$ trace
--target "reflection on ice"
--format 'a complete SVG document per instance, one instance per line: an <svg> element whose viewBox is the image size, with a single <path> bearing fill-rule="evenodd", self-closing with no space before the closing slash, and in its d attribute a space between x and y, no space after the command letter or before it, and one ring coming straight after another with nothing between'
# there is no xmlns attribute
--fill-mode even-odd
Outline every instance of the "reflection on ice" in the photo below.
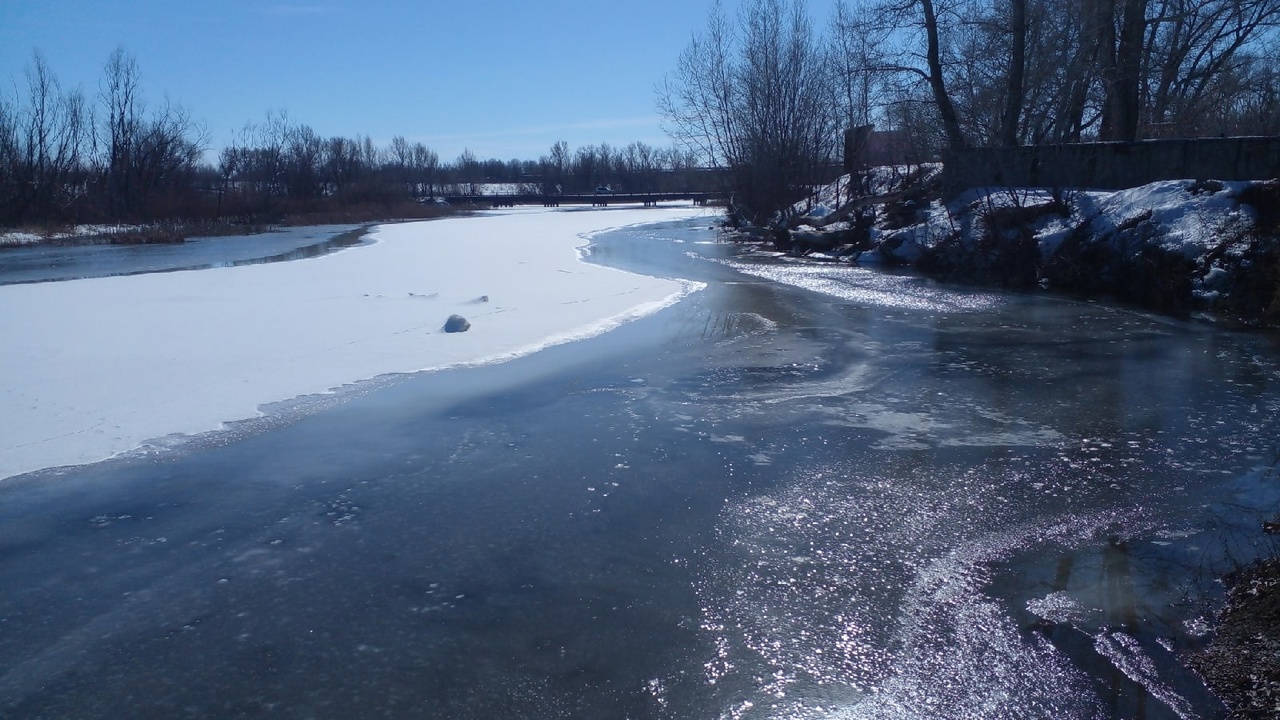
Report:
<svg viewBox="0 0 1280 720"><path fill-rule="evenodd" d="M771 256L764 261L748 256L715 260L748 275L844 299L866 306L932 312L973 312L993 309L1004 302L1000 295L978 292L966 293L938 287L917 276L887 274L881 271L840 264L832 268L810 261L792 262Z"/></svg>
<svg viewBox="0 0 1280 720"><path fill-rule="evenodd" d="M943 288L916 278L748 255L724 247L701 266L732 269L736 280L721 286L733 301L705 308L706 319L743 309L775 323L767 332L722 334L704 372L678 388L703 413L708 442L742 436L743 440L717 445L768 488L729 502L697 585L707 649L702 669L725 718L1008 718L1178 717L1217 717L1194 676L1174 659L1188 640L1172 608L1188 591L1165 581L1167 565L1202 555L1185 524L1195 494L1224 476L1238 476L1267 455L1277 414L1271 387L1280 375L1258 365L1254 352L1198 330L1112 308ZM1102 655L1098 638L1132 638L1120 655Z"/></svg>
<svg viewBox="0 0 1280 720"><path fill-rule="evenodd" d="M1154 663L1134 637L1122 632L1100 633L1095 639L1094 647L1098 654L1108 659L1131 680L1143 686L1146 690L1176 713L1179 718L1188 719L1197 717L1189 702L1159 680L1160 674Z"/></svg>
<svg viewBox="0 0 1280 720"><path fill-rule="evenodd" d="M1049 641L1026 637L1000 604L985 594L986 565L1022 548L1087 538L1112 527L1119 518L1109 513L1066 517L1049 529L1030 524L1012 531L991 533L983 510L971 502L981 483L972 478L894 480L850 474L848 469L834 467L830 472L791 484L780 493L743 499L725 510L721 541L725 554L700 584L705 630L717 652L706 664L708 681L735 688L735 695L755 703L742 717L1055 717L1089 717L1100 706L1085 677Z"/></svg>

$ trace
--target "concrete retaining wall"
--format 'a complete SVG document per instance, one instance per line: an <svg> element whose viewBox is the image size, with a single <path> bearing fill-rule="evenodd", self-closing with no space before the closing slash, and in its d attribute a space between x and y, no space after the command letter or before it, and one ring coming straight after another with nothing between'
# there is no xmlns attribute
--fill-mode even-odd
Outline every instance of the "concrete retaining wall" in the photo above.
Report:
<svg viewBox="0 0 1280 720"><path fill-rule="evenodd" d="M1049 145L1008 148L980 148L948 151L944 154L943 191L949 197L971 188L988 186L1122 189L1160 180L1185 179L1260 180L1280 177L1280 136L1150 140L1146 141Z"/></svg>

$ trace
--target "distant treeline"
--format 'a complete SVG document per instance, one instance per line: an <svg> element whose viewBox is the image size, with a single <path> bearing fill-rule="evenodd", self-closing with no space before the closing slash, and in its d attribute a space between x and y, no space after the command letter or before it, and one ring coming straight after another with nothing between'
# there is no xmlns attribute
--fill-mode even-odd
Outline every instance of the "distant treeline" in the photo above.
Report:
<svg viewBox="0 0 1280 720"><path fill-rule="evenodd" d="M840 163L846 128L876 126L904 159L937 159L946 150L1114 140L1278 133L1280 124L1280 0L839 0L825 27L810 20L803 0L741 0L733 14L716 2L704 32L692 38L659 92L658 107L679 146L671 148L555 145L539 160L480 160L468 152L444 162L431 149L400 137L381 148L366 137L326 137L280 113L248 127L215 158L207 158L208 135L180 105L148 106L140 95L136 61L120 49L109 58L95 97L62 88L38 53L27 70L25 95L0 101L0 225L236 218L270 222L285 216L368 206L375 213L437 193L446 186L487 182L521 183L531 188L580 193L604 184L628 191L712 189L698 186L713 177L727 181L733 218L758 225L773 222ZM712 166L722 173L694 172Z"/></svg>
<svg viewBox="0 0 1280 720"><path fill-rule="evenodd" d="M119 48L107 60L96 96L88 97L79 89L64 89L38 51L26 70L25 94L0 100L0 227L51 227L88 223L230 223L252 225L293 221L417 216L431 213L429 200L441 194L474 191L480 183L512 183L522 192L589 192L601 185L632 192L709 189L713 176L697 166L695 153L637 142L616 148L604 143L574 149L560 141L538 160L482 160L467 150L453 161L442 161L432 149L398 135L386 146L378 146L368 137L324 137L284 113L269 113L263 122L249 124L213 157L208 156L209 135L184 107L168 102L150 106L140 94L137 60Z"/></svg>

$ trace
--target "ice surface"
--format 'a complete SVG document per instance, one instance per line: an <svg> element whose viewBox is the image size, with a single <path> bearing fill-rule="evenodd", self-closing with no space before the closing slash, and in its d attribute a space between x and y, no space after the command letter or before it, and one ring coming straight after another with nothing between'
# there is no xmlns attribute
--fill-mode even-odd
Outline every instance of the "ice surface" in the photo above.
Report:
<svg viewBox="0 0 1280 720"><path fill-rule="evenodd" d="M599 211L514 210L472 217L382 226L373 233L376 243L318 258L276 264L0 287L0 338L0 479L44 468L98 461L137 447L148 440L175 433L192 434L219 428L224 423L256 416L261 405L330 390L378 375L501 361L558 343L588 337L673 303L697 285L633 274L582 262L580 249L591 232L638 223L669 220L704 212L690 207ZM468 333L444 334L443 323L456 312L473 324Z"/></svg>

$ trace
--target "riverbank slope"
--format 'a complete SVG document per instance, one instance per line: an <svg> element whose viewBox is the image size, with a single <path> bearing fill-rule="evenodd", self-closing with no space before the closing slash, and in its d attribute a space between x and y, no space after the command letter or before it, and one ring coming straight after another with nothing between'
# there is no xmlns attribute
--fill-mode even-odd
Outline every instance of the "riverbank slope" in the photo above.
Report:
<svg viewBox="0 0 1280 720"><path fill-rule="evenodd" d="M911 267L937 280L1024 291L1045 290L1074 296L1111 300L1181 317L1201 316L1257 327L1280 327L1280 181L1170 180L1118 191L999 187L972 189L952 199L941 198L940 165L874 169L862 177L843 177L794 209L787 228L765 239L788 253Z"/></svg>

